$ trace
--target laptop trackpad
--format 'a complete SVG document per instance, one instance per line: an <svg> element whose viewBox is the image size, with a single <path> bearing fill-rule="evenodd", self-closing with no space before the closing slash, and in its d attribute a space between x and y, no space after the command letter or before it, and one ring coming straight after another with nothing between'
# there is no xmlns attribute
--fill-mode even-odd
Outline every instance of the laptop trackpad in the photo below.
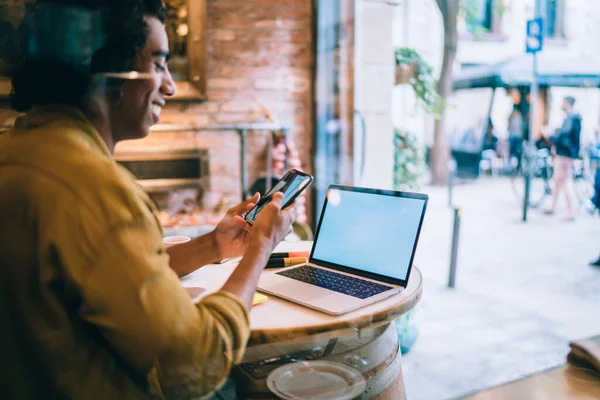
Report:
<svg viewBox="0 0 600 400"><path fill-rule="evenodd" d="M291 281L266 287L264 288L275 293L279 293L302 302L312 302L332 294L332 291L320 287L297 281Z"/></svg>

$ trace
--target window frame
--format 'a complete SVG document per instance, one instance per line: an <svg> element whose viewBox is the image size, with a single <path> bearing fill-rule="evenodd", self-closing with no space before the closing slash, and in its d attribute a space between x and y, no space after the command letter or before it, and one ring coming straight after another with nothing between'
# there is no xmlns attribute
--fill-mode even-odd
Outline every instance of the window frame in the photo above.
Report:
<svg viewBox="0 0 600 400"><path fill-rule="evenodd" d="M497 41L506 40L506 36L503 31L503 23L504 21L503 14L499 14L493 11L500 0L484 0L486 9L482 14L491 13L490 26L488 29L486 26L478 25L486 31L486 32L479 34L470 32L468 28L459 33L459 39L463 40L480 41ZM464 17L465 28L467 28L471 25L466 21L466 17ZM491 7L491 10L488 10L487 7Z"/></svg>

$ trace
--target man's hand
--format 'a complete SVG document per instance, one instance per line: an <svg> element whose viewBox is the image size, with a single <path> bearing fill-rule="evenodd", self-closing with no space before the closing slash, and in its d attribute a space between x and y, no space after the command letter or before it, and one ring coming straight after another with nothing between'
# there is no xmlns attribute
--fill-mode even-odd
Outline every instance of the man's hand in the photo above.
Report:
<svg viewBox="0 0 600 400"><path fill-rule="evenodd" d="M250 235L251 227L241 216L253 208L260 198L259 193L255 193L253 197L231 208L217 226L213 232L215 242L219 255L221 259L238 257L243 255L247 247Z"/></svg>
<svg viewBox="0 0 600 400"><path fill-rule="evenodd" d="M248 239L249 244L248 249L240 263L230 276L222 289L237 296L249 311L261 273L273 249L289 232L295 216L294 204L281 211L283 203L283 193L277 192L269 203L264 206L256 218Z"/></svg>
<svg viewBox="0 0 600 400"><path fill-rule="evenodd" d="M543 125L541 128L541 136L547 139L550 135L551 134L551 130L549 125Z"/></svg>
<svg viewBox="0 0 600 400"><path fill-rule="evenodd" d="M277 192L273 196L272 200L262 208L260 212L257 216L253 225L250 239L255 239L261 241L267 240L271 252L275 246L291 232L291 226L295 218L296 209L294 203L282 210L284 196L281 192Z"/></svg>

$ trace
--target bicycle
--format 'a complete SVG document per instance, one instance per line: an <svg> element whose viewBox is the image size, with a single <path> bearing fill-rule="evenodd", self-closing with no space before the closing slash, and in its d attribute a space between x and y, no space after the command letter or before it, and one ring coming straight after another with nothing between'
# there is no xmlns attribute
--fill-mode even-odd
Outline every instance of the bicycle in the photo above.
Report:
<svg viewBox="0 0 600 400"><path fill-rule="evenodd" d="M528 205L532 208L536 208L545 203L546 199L552 195L552 180L553 170L552 157L548 149L538 149L527 141L523 141L522 150L520 156L517 160L517 164L511 174L511 184L513 192L519 202L523 202L525 185L523 179L531 168L531 172L530 193Z"/></svg>
<svg viewBox="0 0 600 400"><path fill-rule="evenodd" d="M524 140L521 156L511 175L512 190L520 203L524 198L524 182L522 178L528 173L527 168L531 167L532 171L530 187L529 207L537 208L545 204L552 197L553 185L553 157L548 149L539 149ZM594 162L595 156L588 151L584 151L581 157L574 160L573 169L573 191L579 208L591 214L595 212L596 208L591 199L594 193L593 181L598 162Z"/></svg>

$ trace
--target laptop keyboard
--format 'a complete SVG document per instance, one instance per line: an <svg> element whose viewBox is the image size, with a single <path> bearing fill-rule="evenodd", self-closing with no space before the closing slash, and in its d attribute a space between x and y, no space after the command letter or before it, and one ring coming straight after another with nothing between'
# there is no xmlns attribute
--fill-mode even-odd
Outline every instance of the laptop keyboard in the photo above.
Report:
<svg viewBox="0 0 600 400"><path fill-rule="evenodd" d="M394 288L383 285L331 271L313 267L309 265L305 265L300 267L282 271L276 274L327 289L361 299L365 299Z"/></svg>

